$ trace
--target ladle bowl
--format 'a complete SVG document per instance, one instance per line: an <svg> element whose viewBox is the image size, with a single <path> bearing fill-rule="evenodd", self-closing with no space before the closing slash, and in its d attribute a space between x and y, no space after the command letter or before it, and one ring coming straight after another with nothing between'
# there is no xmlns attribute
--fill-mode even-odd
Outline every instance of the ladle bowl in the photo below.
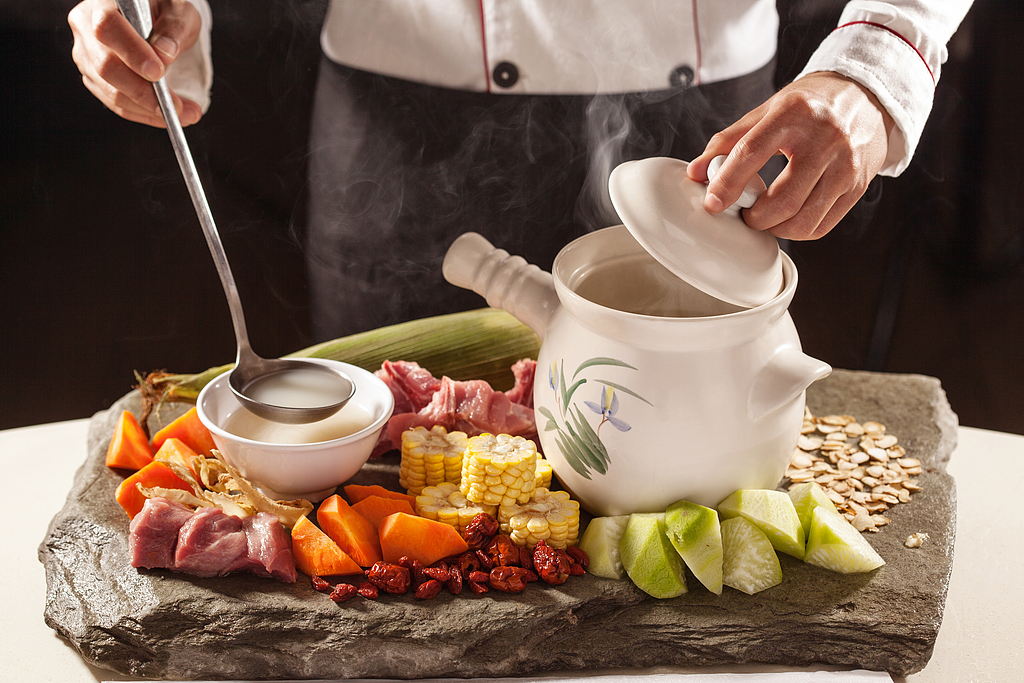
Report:
<svg viewBox="0 0 1024 683"><path fill-rule="evenodd" d="M357 385L345 374L305 360L265 359L254 353L249 344L243 310L233 276L168 87L162 77L153 85L172 145L221 280L229 306L237 343L236 363L229 377L230 388L245 408L258 416L271 421L293 424L317 422L337 413L354 395ZM147 40L152 30L152 18L148 0L117 0L117 4L124 17L143 38ZM287 401L259 399L267 395L288 397ZM278 385L274 391L266 391L268 385ZM310 400L317 396L322 397L322 401Z"/></svg>
<svg viewBox="0 0 1024 683"><path fill-rule="evenodd" d="M252 357L240 363L228 375L230 389L245 409L265 419L286 424L297 424L320 421L338 412L354 395L356 387L351 378L341 371L307 361L287 359L265 359L252 353Z"/></svg>

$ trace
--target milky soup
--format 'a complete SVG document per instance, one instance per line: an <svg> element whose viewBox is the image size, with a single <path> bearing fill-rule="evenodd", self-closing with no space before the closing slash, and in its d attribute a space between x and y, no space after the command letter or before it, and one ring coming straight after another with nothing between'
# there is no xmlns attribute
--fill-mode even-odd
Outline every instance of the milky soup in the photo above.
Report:
<svg viewBox="0 0 1024 683"><path fill-rule="evenodd" d="M230 415L223 427L227 431L237 436L264 443L285 444L300 444L327 441L351 435L369 426L373 421L373 414L366 408L351 400L335 414L318 422L303 424L285 424L266 420L241 407Z"/></svg>
<svg viewBox="0 0 1024 683"><path fill-rule="evenodd" d="M311 408L334 405L345 399L350 385L346 382L339 382L340 375L310 368L302 368L273 373L256 379L245 385L245 394L254 401L270 405L294 408Z"/></svg>
<svg viewBox="0 0 1024 683"><path fill-rule="evenodd" d="M645 252L627 252L603 258L575 272L571 287L577 294L593 302L609 308L635 314L663 317L698 317L728 314L745 309L717 299L699 290L678 277Z"/></svg>

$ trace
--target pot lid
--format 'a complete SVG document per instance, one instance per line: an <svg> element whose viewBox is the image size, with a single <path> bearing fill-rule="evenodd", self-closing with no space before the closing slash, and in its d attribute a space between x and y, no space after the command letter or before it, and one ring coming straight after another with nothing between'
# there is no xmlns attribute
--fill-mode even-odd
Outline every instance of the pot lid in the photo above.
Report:
<svg viewBox="0 0 1024 683"><path fill-rule="evenodd" d="M617 213L633 237L656 259L677 276L711 296L736 305L751 307L763 304L778 295L783 286L781 253L776 238L769 233L752 229L744 223L739 213L740 207L749 208L766 188L760 177L755 175L736 204L717 215L706 211L703 204L707 185L688 178L686 161L665 157L653 157L624 163L613 169L609 179L610 196ZM708 174L713 176L724 160L724 156L714 159Z"/></svg>

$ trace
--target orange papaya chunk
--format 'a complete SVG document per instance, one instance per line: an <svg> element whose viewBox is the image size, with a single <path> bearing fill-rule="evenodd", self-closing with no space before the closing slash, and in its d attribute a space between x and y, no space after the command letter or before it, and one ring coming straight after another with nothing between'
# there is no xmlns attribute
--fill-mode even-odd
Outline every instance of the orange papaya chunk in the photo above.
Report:
<svg viewBox="0 0 1024 683"><path fill-rule="evenodd" d="M177 438L198 454L209 456L216 447L211 433L199 418L197 408L194 407L161 429L153 436L152 445L154 451L159 449L167 439L172 437Z"/></svg>
<svg viewBox="0 0 1024 683"><path fill-rule="evenodd" d="M157 487L169 489L179 489L192 493L193 489L190 485L175 474L172 469L162 462L153 461L122 481L117 490L116 495L117 501L131 519L140 512L147 498L138 489L136 484L141 484L145 487L150 488Z"/></svg>
<svg viewBox="0 0 1024 683"><path fill-rule="evenodd" d="M393 499L406 500L415 509L415 496L390 490L378 485L364 485L350 484L343 487L344 491L350 503L355 504L372 495Z"/></svg>
<svg viewBox="0 0 1024 683"><path fill-rule="evenodd" d="M138 471L153 461L153 452L146 436L135 416L130 411L123 411L116 423L110 444L109 444L105 462L108 467Z"/></svg>
<svg viewBox="0 0 1024 683"><path fill-rule="evenodd" d="M384 518L397 512L404 512L408 514L415 514L414 508L408 501L395 498L387 498L375 495L371 495L352 505L352 509L369 521L377 529Z"/></svg>
<svg viewBox="0 0 1024 683"><path fill-rule="evenodd" d="M173 462L188 469L195 477L196 473L192 464L193 458L198 457L196 452L181 440L175 437L170 437L164 441L153 457L154 461L165 462Z"/></svg>
<svg viewBox="0 0 1024 683"><path fill-rule="evenodd" d="M334 494L322 502L317 511L316 519L321 529L360 566L369 567L382 559L380 544L376 530L370 522L355 511L339 495Z"/></svg>
<svg viewBox="0 0 1024 683"><path fill-rule="evenodd" d="M446 557L457 555L468 551L468 545L455 528L448 524L409 514L398 512L383 519L379 528L379 535L384 561L394 563L404 556L421 561L424 566L428 566Z"/></svg>
<svg viewBox="0 0 1024 683"><path fill-rule="evenodd" d="M291 529L292 551L297 569L308 576L338 576L362 573L362 568L328 536L304 515Z"/></svg>

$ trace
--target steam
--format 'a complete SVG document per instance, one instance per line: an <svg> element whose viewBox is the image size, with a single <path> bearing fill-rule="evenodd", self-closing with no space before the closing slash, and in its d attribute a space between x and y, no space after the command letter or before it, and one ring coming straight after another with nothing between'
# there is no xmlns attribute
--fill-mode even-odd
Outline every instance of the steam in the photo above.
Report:
<svg viewBox="0 0 1024 683"><path fill-rule="evenodd" d="M611 171L625 161L657 156L668 156L688 160L698 155L713 134L730 123L733 118L714 109L701 88L678 89L638 93L603 95L593 97L586 108L584 121L587 144L588 170L586 180L581 190L576 213L579 222L594 229L620 222L609 199L608 182Z"/></svg>

